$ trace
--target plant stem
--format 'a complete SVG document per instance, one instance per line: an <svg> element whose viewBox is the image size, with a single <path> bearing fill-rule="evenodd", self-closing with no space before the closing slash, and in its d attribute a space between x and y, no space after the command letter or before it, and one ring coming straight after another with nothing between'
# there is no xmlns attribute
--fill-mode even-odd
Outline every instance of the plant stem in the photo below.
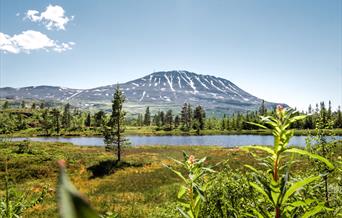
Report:
<svg viewBox="0 0 342 218"><path fill-rule="evenodd" d="M278 182L278 163L279 157L278 154L274 162L274 181L277 182ZM280 212L280 208L277 204L275 210L276 215L275 213L275 218L280 218L281 210Z"/></svg>
<svg viewBox="0 0 342 218"><path fill-rule="evenodd" d="M9 216L10 212L9 209L10 211L9 198L9 194L8 179L8 167L7 158L6 156L5 167L5 190L6 194L5 192L6 196L6 216Z"/></svg>

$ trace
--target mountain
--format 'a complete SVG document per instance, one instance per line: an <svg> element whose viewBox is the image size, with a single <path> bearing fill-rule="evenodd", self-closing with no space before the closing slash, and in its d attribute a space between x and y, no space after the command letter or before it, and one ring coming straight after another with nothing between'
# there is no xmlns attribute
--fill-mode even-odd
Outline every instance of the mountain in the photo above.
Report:
<svg viewBox="0 0 342 218"><path fill-rule="evenodd" d="M236 112L241 112L250 111L258 109L261 104L262 100L246 92L228 80L214 76L197 74L186 71L164 71L160 72L156 72L141 78L121 84L120 87L123 91L126 97L127 101L126 107L129 112L136 113L142 113L146 106L150 106L152 111L170 109L179 110L181 105L185 102L189 102L193 105L201 105L205 107L207 111L220 115L224 113L229 114ZM52 86L34 86L19 88L9 88L11 87L0 88L0 98L15 99L19 100L24 99L54 100L64 102L68 102L76 106L88 109L91 108L109 109L114 90L116 85L110 85L89 89L75 89ZM274 107L277 103L266 102L266 107Z"/></svg>

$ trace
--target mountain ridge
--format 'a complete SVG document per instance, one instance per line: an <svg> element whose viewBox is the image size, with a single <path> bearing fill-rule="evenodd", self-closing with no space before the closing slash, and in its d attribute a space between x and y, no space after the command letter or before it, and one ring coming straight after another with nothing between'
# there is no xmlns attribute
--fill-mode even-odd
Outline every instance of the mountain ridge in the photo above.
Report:
<svg viewBox="0 0 342 218"><path fill-rule="evenodd" d="M223 78L210 75L198 74L184 70L178 71L161 71L155 72L128 82L119 84L127 99L128 109L140 109L136 112L140 112L144 106L151 105L155 110L166 108L177 108L185 102L188 102L194 105L201 105L212 111L216 111L220 114L226 113L229 114L236 112L243 112L256 110L261 104L262 99L255 96L243 90L229 80ZM68 102L82 108L89 108L95 105L102 105L106 110L112 98L116 84L102 86L89 89L76 89L57 86L49 86L45 85L35 86L30 86L19 88L6 87L0 88L0 98L14 99L18 100L25 99L54 100L64 102ZM271 108L278 103L266 102L266 107Z"/></svg>

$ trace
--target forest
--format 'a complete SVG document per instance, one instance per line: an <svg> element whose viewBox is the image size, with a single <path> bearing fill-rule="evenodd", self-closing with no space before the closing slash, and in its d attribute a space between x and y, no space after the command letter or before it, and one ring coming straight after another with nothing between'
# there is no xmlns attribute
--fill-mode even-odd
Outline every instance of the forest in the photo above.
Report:
<svg viewBox="0 0 342 218"><path fill-rule="evenodd" d="M201 105L196 106L186 103L181 107L178 113L171 110L165 111L160 111L155 114L151 113L149 107L147 106L144 114L128 114L125 120L128 134L166 135L191 134L195 135L204 134L272 134L268 131L263 131L260 127L249 124L251 122L257 122L260 116L271 115L275 115L275 109L266 109L263 101L258 110L244 113L237 113L230 116L224 115L223 117L207 116L205 109ZM68 104L57 106L45 105L44 102L27 104L23 100L20 105L12 105L5 101L0 112L0 134L12 134L22 136L39 136L62 135L68 136L87 135L101 135L103 124L107 122L109 118L109 113L101 110L93 113L81 110ZM297 130L295 134L305 135L313 132L318 122L323 123L337 135L342 135L342 115L340 105L336 111L333 110L330 100L327 107L324 102L317 103L313 109L310 104L307 111L298 112L302 114L308 115L305 119L294 122L290 127Z"/></svg>

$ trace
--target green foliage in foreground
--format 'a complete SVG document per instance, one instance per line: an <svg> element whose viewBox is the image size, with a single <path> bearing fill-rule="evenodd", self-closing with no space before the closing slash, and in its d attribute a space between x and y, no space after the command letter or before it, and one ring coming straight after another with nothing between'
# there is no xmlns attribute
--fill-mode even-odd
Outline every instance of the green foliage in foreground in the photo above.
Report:
<svg viewBox="0 0 342 218"><path fill-rule="evenodd" d="M183 180L184 185L181 186L178 194L179 202L182 208L179 210L182 216L187 218L208 217L273 217L277 218L284 217L310 217L324 214L328 217L338 216L342 205L335 202L335 208L331 208L326 200L320 197L320 193L317 187L317 183L328 174L335 170L333 163L324 157L298 148L288 147L289 140L293 135L295 131L287 129L296 121L306 118L304 115L298 115L291 109L286 110L278 106L275 117L269 116L260 117L265 125L255 123L251 123L265 129L270 128L274 137L274 147L256 146L249 146L242 148L248 151L251 150L258 150L267 154L259 159L263 167L262 171L257 169L256 170L255 166L245 165L251 172L247 172L243 177L240 172L234 173L231 169L225 174L220 173L209 180L205 179L207 176L207 170L202 164L206 158L204 158L197 162L193 156L187 156L183 162L177 162L182 165L186 172L186 177L182 173L171 168L172 171ZM295 164L294 155L304 155L311 159L317 160L325 165L324 175L320 174L316 174L314 169L311 169L309 176L303 175L293 175L292 170L292 165ZM337 193L338 197L334 199L342 197L338 191ZM230 192L232 188L237 192ZM258 153L252 154L257 157Z"/></svg>
<svg viewBox="0 0 342 218"><path fill-rule="evenodd" d="M209 172L215 172L209 168L203 166L206 159L207 158L203 158L197 161L193 155L188 155L183 151L184 161L182 162L175 160L174 161L181 165L187 171L188 175L183 176L181 172L167 166L170 169L186 184L181 186L178 192L177 197L180 201L180 207L177 208L182 215L187 218L195 218L199 217L201 208L202 208L205 201L205 197L204 195L206 191L207 185L207 181L205 181L204 176Z"/></svg>

